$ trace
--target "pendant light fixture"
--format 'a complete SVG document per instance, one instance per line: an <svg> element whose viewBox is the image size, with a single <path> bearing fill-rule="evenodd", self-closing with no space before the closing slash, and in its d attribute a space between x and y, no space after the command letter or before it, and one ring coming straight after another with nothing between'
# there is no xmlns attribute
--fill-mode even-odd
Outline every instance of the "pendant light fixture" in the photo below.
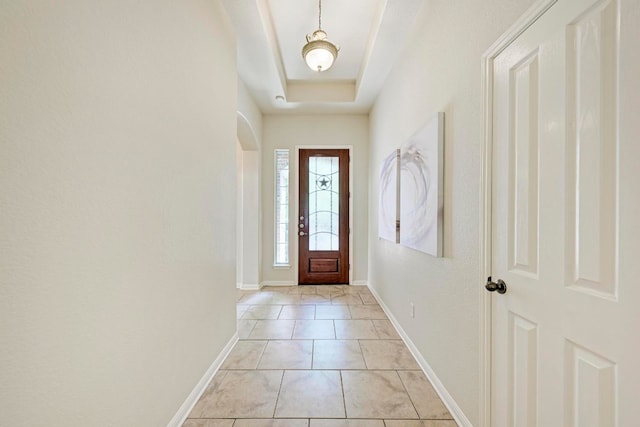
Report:
<svg viewBox="0 0 640 427"><path fill-rule="evenodd" d="M318 29L311 34L306 36L306 40L307 42L302 49L302 55L306 63L312 70L320 72L329 69L333 64L338 55L339 47L327 40L327 34L322 30L321 26L322 0L319 0L319 21Z"/></svg>

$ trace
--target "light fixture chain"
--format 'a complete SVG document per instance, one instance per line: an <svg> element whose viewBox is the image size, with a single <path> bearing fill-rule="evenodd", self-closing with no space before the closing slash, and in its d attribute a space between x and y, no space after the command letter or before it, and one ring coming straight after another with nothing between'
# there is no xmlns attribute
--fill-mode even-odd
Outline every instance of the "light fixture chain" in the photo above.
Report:
<svg viewBox="0 0 640 427"><path fill-rule="evenodd" d="M320 72L329 69L333 64L338 55L339 48L327 39L327 35L322 29L322 0L318 0L318 29L311 34L307 34L306 39L307 43L303 46L302 55L306 63L312 70Z"/></svg>

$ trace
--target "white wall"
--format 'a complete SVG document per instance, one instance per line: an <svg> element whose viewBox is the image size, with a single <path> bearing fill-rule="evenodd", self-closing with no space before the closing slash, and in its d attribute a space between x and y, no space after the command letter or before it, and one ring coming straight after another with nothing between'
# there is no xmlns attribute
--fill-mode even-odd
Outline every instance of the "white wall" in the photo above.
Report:
<svg viewBox="0 0 640 427"><path fill-rule="evenodd" d="M243 226L243 205L244 201L243 186L243 176L244 172L243 167L243 150L240 142L238 140L236 152L236 169L237 173L236 180L236 260L236 286L241 289L243 282L243 241L244 237Z"/></svg>
<svg viewBox="0 0 640 427"><path fill-rule="evenodd" d="M243 180L242 187L243 200L242 211L242 228L243 232L242 241L242 280L242 287L257 288L261 281L260 248L260 222L262 217L260 191L260 151L242 151Z"/></svg>
<svg viewBox="0 0 640 427"><path fill-rule="evenodd" d="M238 135L244 150L259 150L262 143L262 137L263 117L262 113L256 104L242 80L238 78L238 110L239 120L243 121L242 125L239 123Z"/></svg>
<svg viewBox="0 0 640 427"><path fill-rule="evenodd" d="M297 283L295 264L298 260L294 250L295 228L297 224L297 212L293 211L295 194L291 188L290 237L290 269L273 269L274 251L274 149L290 149L291 187L297 178L295 151L296 145L323 146L353 146L351 169L353 175L354 189L352 194L353 202L353 258L352 263L353 281L365 282L367 278L368 262L367 248L368 218L368 159L369 121L367 116L359 115L318 115L314 116L298 115L266 115L263 119L262 186L263 220L262 230L263 242L263 282L282 283Z"/></svg>
<svg viewBox="0 0 640 427"><path fill-rule="evenodd" d="M380 295L441 381L471 422L477 425L479 418L479 301L482 283L478 283L479 267L479 185L481 173L482 124L481 119L481 54L532 4L532 0L466 0L456 1L434 0L427 3L418 17L411 43L388 78L371 114L370 181L371 188L369 242L369 282ZM444 258L438 259L377 238L378 171L381 160L408 138L438 111L445 111L445 184ZM409 315L410 301L415 304L416 315L413 320Z"/></svg>
<svg viewBox="0 0 640 427"><path fill-rule="evenodd" d="M13 426L165 426L235 332L236 80L235 37L218 1L200 0L80 1L38 2L16 0L0 3L0 408L0 425Z"/></svg>
<svg viewBox="0 0 640 427"><path fill-rule="evenodd" d="M257 288L261 282L261 255L261 230L262 212L261 181L262 114L252 98L243 82L238 78L238 105L237 132L240 145L239 160L239 199L237 223L238 223L239 257L237 280L238 287L245 288Z"/></svg>

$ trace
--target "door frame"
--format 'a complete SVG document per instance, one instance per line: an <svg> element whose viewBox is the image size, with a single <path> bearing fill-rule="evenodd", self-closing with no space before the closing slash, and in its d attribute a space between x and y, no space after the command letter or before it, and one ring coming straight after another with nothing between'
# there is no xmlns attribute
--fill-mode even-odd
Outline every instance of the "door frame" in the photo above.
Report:
<svg viewBox="0 0 640 427"><path fill-rule="evenodd" d="M487 277L491 276L492 254L492 180L493 166L492 162L493 144L493 96L494 62L498 55L513 42L559 0L538 0L504 33L497 40L483 55L481 61L482 71L481 103L483 127L482 166L481 172L480 205L480 253L479 290L481 294L480 303L480 328L479 332L480 344L480 391L479 395L480 427L491 427L491 402L492 328L492 301L491 294L484 289Z"/></svg>
<svg viewBox="0 0 640 427"><path fill-rule="evenodd" d="M290 224L293 226L295 223L295 228L291 227L290 230L295 230L293 248L293 257L292 262L296 286L298 285L299 271L298 265L299 259L299 248L298 227L297 227L299 215L299 169L300 171L299 158L300 150L310 149L317 150L345 149L349 151L349 192L351 196L349 199L349 252L348 256L350 265L348 279L350 286L353 282L353 268L351 268L353 261L353 201L353 181L354 177L353 168L353 145L295 145L295 166L293 184L293 192L294 198L292 206L293 206L294 217L295 221Z"/></svg>

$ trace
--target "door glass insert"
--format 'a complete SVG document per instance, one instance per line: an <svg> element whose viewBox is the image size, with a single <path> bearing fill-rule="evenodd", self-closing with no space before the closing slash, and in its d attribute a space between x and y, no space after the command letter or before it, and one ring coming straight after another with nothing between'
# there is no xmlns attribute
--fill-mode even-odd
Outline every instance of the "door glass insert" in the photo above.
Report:
<svg viewBox="0 0 640 427"><path fill-rule="evenodd" d="M309 251L339 251L339 157L309 157L309 216L308 220L309 228Z"/></svg>

